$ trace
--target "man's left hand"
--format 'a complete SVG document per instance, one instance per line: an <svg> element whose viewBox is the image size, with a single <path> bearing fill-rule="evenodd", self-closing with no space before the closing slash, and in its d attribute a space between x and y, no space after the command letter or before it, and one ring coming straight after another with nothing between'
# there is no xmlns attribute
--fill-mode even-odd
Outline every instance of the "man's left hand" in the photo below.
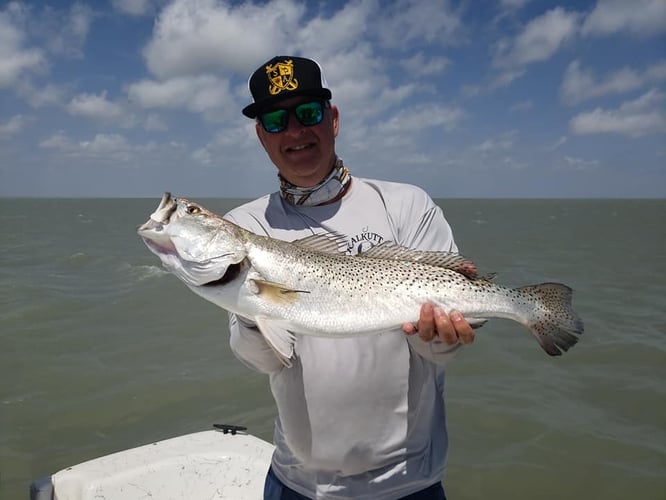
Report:
<svg viewBox="0 0 666 500"><path fill-rule="evenodd" d="M463 344L469 344L473 342L475 337L475 332L460 312L453 310L447 315L442 308L434 306L429 303L425 303L421 308L419 320L416 325L409 323L403 324L403 331L408 335L418 334L422 340L430 343L436 336L448 345Z"/></svg>

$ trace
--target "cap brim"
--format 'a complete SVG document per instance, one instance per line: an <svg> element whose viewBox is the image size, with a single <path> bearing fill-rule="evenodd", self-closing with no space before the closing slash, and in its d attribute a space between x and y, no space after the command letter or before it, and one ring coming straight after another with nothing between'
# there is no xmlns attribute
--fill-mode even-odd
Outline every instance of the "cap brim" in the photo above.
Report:
<svg viewBox="0 0 666 500"><path fill-rule="evenodd" d="M261 111L267 107L273 105L278 102L294 97L305 96L319 97L325 99L330 100L332 96L331 91L325 87L320 89L310 89L299 91L298 90L280 94L270 98L262 100L261 102L251 104L242 109L242 113L249 118L256 118Z"/></svg>

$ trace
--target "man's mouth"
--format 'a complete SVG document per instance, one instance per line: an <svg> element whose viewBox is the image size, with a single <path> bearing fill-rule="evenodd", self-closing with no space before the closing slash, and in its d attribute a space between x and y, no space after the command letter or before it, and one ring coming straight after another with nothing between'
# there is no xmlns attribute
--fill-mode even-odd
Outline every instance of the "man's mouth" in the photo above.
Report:
<svg viewBox="0 0 666 500"><path fill-rule="evenodd" d="M288 152L297 152L312 148L314 146L311 142L306 144L301 144L294 146L286 148L287 153Z"/></svg>

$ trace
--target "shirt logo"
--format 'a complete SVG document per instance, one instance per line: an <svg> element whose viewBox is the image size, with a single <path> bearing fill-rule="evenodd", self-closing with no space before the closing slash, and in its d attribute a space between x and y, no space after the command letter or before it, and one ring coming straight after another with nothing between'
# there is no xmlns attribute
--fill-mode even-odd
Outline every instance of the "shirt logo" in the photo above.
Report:
<svg viewBox="0 0 666 500"><path fill-rule="evenodd" d="M268 90L271 95L276 95L285 90L294 91L298 86L298 80L294 78L293 60L286 60L272 65L267 65L265 69L268 79L271 83Z"/></svg>
<svg viewBox="0 0 666 500"><path fill-rule="evenodd" d="M384 241L384 237L377 233L370 231L369 227L364 227L361 233L353 236L347 245L346 253L349 255L359 255L369 250L375 246L380 244Z"/></svg>

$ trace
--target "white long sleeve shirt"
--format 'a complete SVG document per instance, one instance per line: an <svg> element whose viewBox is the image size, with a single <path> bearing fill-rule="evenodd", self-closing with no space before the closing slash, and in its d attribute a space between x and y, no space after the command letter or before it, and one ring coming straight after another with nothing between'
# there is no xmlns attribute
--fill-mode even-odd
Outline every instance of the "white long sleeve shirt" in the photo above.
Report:
<svg viewBox="0 0 666 500"><path fill-rule="evenodd" d="M288 487L308 497L320 499L395 499L423 489L439 481L444 473L448 445L444 399L444 365L456 350L437 342L425 343L416 336L408 337L399 329L376 335L337 339L298 335L293 366L288 369L282 365L256 328L245 320L230 313L231 348L235 355L249 367L269 375L271 388L278 410L274 438L276 449L272 461L273 471ZM358 254L386 240L418 250L457 251L451 230L440 209L423 190L413 186L373 180L355 178L342 200L328 205L312 207L293 206L274 193L234 209L224 217L255 233L291 241L316 233L329 232L348 235L348 254Z"/></svg>

